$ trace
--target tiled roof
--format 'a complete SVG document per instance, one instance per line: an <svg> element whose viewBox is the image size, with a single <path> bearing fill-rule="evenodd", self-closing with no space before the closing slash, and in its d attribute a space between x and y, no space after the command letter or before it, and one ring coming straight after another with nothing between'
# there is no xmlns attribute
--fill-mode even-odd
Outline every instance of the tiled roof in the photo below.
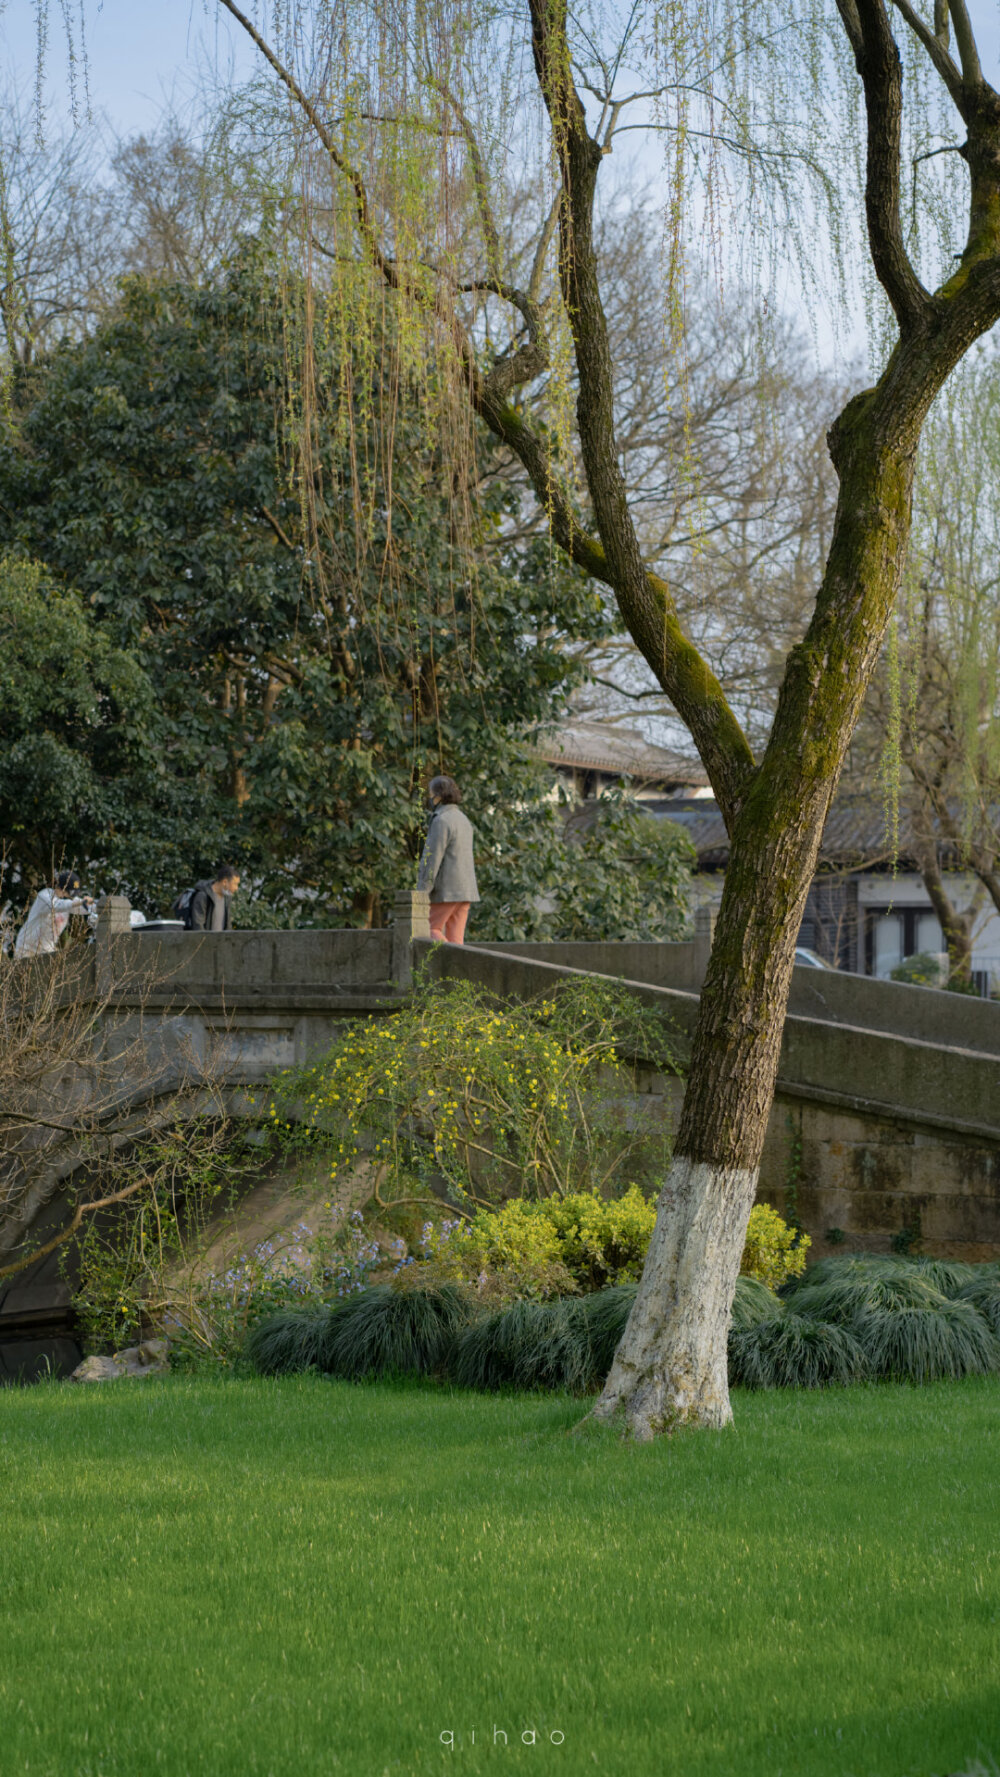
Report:
<svg viewBox="0 0 1000 1777"><path fill-rule="evenodd" d="M708 775L699 760L653 744L635 731L608 724L582 721L569 722L541 737L534 749L546 762L558 767L591 770L649 781L668 782L698 788L708 786Z"/></svg>
<svg viewBox="0 0 1000 1777"><path fill-rule="evenodd" d="M901 806L898 812L898 832L894 839L889 827L887 812L879 794L846 793L836 799L828 817L820 850L820 863L844 869L891 867L895 858L902 864L914 859L914 834L908 811ZM643 804L646 812L680 821L693 843L702 869L720 868L728 861L729 839L716 803L694 802L675 804L668 799L653 799Z"/></svg>

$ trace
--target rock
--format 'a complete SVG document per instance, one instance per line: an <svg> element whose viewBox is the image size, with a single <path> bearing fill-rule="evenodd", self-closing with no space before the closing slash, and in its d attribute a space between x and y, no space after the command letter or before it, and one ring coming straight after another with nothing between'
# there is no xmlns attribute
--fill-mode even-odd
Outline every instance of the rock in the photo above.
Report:
<svg viewBox="0 0 1000 1777"><path fill-rule="evenodd" d="M86 1359L73 1371L69 1380L76 1382L98 1382L126 1377L144 1377L169 1373L168 1342L163 1339L147 1341L137 1346L125 1349L111 1356L93 1356Z"/></svg>
<svg viewBox="0 0 1000 1777"><path fill-rule="evenodd" d="M103 1356L92 1356L83 1360L71 1374L69 1380L73 1382L93 1382L114 1379L121 1373L113 1357Z"/></svg>

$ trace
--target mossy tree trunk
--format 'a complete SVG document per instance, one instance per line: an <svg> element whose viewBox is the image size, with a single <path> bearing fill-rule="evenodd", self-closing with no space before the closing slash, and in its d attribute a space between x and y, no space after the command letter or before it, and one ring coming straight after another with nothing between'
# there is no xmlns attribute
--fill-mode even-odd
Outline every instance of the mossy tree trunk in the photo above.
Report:
<svg viewBox="0 0 1000 1777"><path fill-rule="evenodd" d="M807 635L789 657L768 747L758 765L749 761L720 692L673 641L641 557L614 441L611 364L592 233L594 191L601 155L571 80L559 12L552 0L531 0L536 64L563 172L562 273L579 374L578 420L583 460L612 583L629 627L696 736L729 829L730 855L712 956L704 985L674 1163L661 1195L656 1231L633 1313L595 1413L601 1419L622 1413L631 1432L642 1439L683 1420L718 1426L729 1420L726 1347L730 1310L773 1095L796 940L829 806L900 586L909 532L916 448L930 403L969 345L1000 316L1000 183L1000 103L965 50L962 71L948 60L947 80L968 128L972 186L969 240L960 271L934 296L924 290L904 250L899 204L902 86L899 54L882 0L843 0L839 7L863 84L868 115L867 210L873 264L896 313L900 338L877 385L849 402L828 436L840 491L830 554Z"/></svg>
<svg viewBox="0 0 1000 1777"><path fill-rule="evenodd" d="M521 342L488 367L444 300L438 314L455 337L473 409L520 460L548 517L552 537L582 569L611 587L633 639L695 739L730 835L730 861L694 1041L682 1120L640 1291L596 1414L617 1417L640 1439L682 1421L720 1427L730 1418L726 1372L727 1325L774 1089L796 938L837 778L899 591L909 531L915 453L929 404L970 345L1000 318L1000 98L983 78L964 0L941 0L932 31L904 0L893 4L922 45L966 126L970 200L967 244L956 273L934 293L925 290L907 254L900 219L902 84L900 57L885 0L836 0L863 87L867 124L866 212L873 268L895 312L900 336L878 382L849 403L828 435L840 492L832 545L808 633L789 657L769 743L757 762L710 666L683 632L668 586L644 563L615 439L612 364L592 227L598 173L611 139L591 135L572 73L566 0L527 0L535 69L560 170L560 276L577 361L577 432L598 535L583 526L542 433L511 397L545 370L551 359L536 289L516 290L495 269L473 286L513 305L524 324ZM219 0L247 29L302 109L354 196L357 229L372 266L391 288L404 293L405 276L379 240L361 174L347 162L318 111L232 0ZM474 180L491 265L501 237L488 210L485 178ZM959 60L949 50L949 14ZM434 302L413 285L412 300Z"/></svg>

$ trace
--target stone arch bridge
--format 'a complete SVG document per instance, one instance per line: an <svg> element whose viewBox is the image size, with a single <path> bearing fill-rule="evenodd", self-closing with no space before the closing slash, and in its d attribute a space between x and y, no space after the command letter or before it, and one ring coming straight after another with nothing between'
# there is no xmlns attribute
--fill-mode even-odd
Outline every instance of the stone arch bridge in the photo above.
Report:
<svg viewBox="0 0 1000 1777"><path fill-rule="evenodd" d="M248 1089L330 1045L345 1020L389 1014L406 1001L418 963L440 978L468 980L504 997L534 998L578 971L624 980L630 992L668 1017L680 1057L691 1034L711 942L711 925L703 912L694 939L684 944L576 943L437 946L430 944L426 897L410 891L396 896L392 927L373 931L233 931L223 934L129 931L128 904L116 897L107 902L81 983L109 1033L115 1091L108 1118L116 1140L128 1141L186 1093L193 1114L205 1108L205 1092L224 1092L231 1111L245 1105ZM927 1251L972 1259L1000 1258L1000 1004L846 974L796 967L760 1184L760 1196L782 1208L791 1182L817 1255L846 1244L884 1251L918 1234ZM52 1254L0 1283L0 1382L50 1366L63 1372L78 1360L69 1289ZM0 1207L0 1265L45 1243L70 1214L68 1181L79 1161L71 1141L48 1145L15 1209ZM657 1100L665 1116L676 1116L684 1083L639 1065L635 1088Z"/></svg>

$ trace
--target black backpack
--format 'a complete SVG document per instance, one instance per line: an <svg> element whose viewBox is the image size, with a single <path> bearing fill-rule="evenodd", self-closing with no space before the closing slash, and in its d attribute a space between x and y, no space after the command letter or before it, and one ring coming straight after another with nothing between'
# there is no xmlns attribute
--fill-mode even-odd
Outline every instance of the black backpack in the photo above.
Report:
<svg viewBox="0 0 1000 1777"><path fill-rule="evenodd" d="M191 929L191 906L196 889L192 887L184 891L176 898L172 909L174 917L182 920L186 929Z"/></svg>

